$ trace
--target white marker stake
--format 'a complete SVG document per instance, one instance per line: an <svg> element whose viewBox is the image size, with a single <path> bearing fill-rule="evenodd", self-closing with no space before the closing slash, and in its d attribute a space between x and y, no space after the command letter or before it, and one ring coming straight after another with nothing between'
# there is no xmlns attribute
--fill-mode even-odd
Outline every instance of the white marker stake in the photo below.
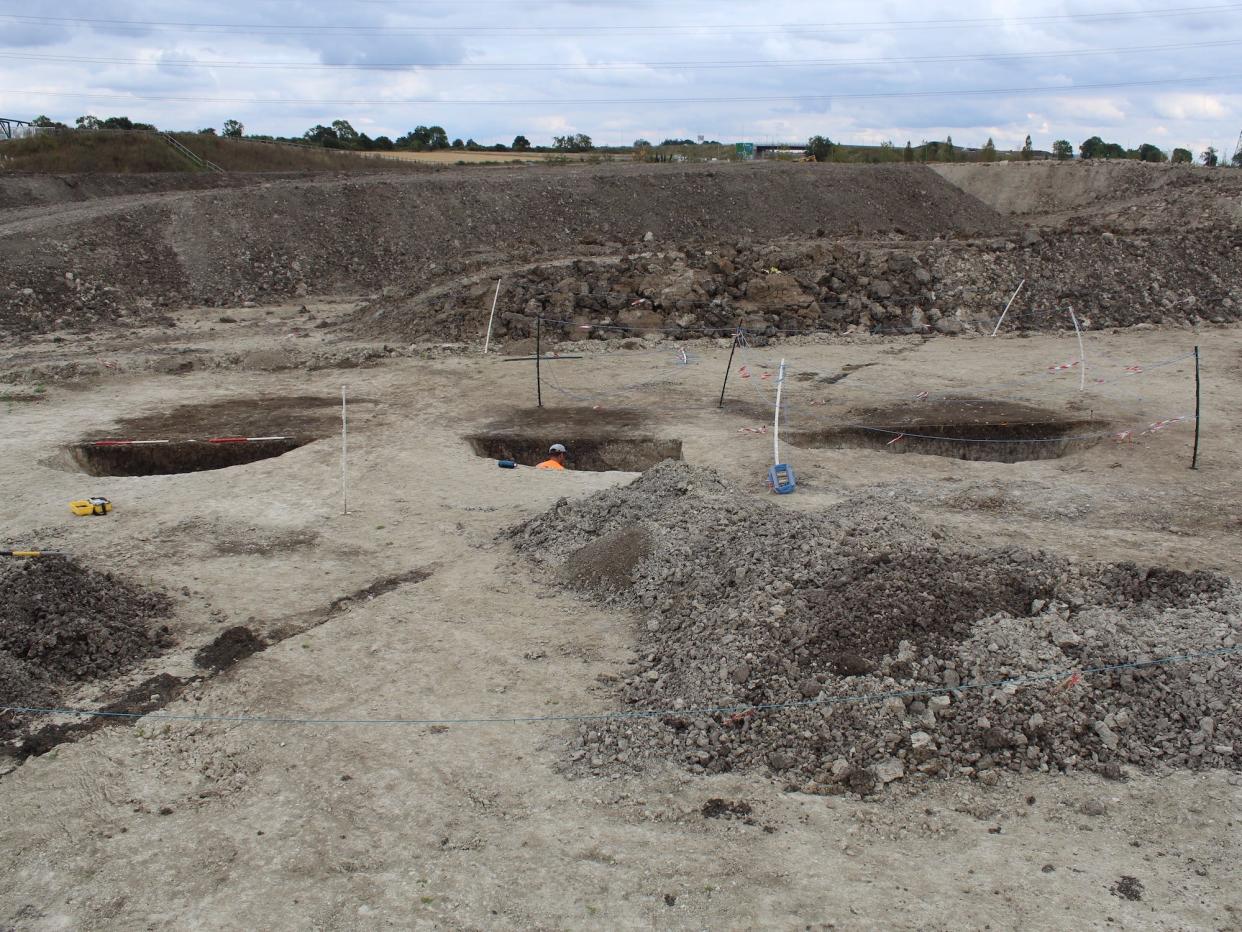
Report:
<svg viewBox="0 0 1242 932"><path fill-rule="evenodd" d="M1087 365L1085 358L1085 351L1081 329L1071 305L1068 309L1075 328L1080 350L1080 391L1085 391L1085 385Z"/></svg>
<svg viewBox="0 0 1242 932"><path fill-rule="evenodd" d="M1019 285L1006 305L991 336L995 337L1011 305L1018 295L1025 283L1025 279L1022 279Z"/></svg>
<svg viewBox="0 0 1242 932"><path fill-rule="evenodd" d="M783 358L780 363L778 378L775 408L774 425L773 438L774 436L774 465L780 465L779 448L779 420L782 388L784 379L785 365L785 361Z"/></svg>
<svg viewBox="0 0 1242 932"><path fill-rule="evenodd" d="M342 428L341 462L342 488L343 514L348 515L348 490L347 445L347 410L346 387L342 386L341 392L342 406L341 412Z"/></svg>
<svg viewBox="0 0 1242 932"><path fill-rule="evenodd" d="M492 332L494 317L497 305L502 279L498 279L492 307L485 341L484 354L487 354L490 343L490 337Z"/></svg>

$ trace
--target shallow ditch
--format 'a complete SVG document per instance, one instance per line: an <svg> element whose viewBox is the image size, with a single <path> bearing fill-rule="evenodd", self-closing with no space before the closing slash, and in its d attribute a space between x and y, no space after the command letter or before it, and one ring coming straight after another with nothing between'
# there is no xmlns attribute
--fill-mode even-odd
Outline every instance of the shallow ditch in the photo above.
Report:
<svg viewBox="0 0 1242 932"><path fill-rule="evenodd" d="M569 469L588 471L614 471L641 472L665 460L682 460L682 444L680 440L639 436L623 437L579 437L549 429L545 434L511 433L476 434L465 437L476 456L497 460L511 460L522 465L533 466L547 459L550 444L561 443L568 449L566 465Z"/></svg>
<svg viewBox="0 0 1242 932"><path fill-rule="evenodd" d="M1095 445L1108 435L1109 423L1092 417L1077 417L1022 404L963 398L852 413L848 424L782 431L781 437L791 445L806 448L865 448L900 454L909 453L950 457L966 460L1008 463L1059 458Z"/></svg>

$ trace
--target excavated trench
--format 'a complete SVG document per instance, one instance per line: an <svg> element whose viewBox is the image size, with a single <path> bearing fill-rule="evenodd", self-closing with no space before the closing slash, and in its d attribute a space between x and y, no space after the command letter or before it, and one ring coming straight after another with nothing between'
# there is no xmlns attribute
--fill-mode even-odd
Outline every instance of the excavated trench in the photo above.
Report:
<svg viewBox="0 0 1242 932"><path fill-rule="evenodd" d="M187 473L227 468L279 456L313 441L313 437L290 437L266 440L234 440L143 442L118 443L105 441L72 445L66 449L74 466L89 476L116 476L135 477Z"/></svg>
<svg viewBox="0 0 1242 932"><path fill-rule="evenodd" d="M850 424L783 431L781 437L791 445L806 448L866 448L892 453L910 453L1003 463L1059 458L1098 444L1108 434L1108 422L1091 417L1076 417L1023 404L964 398L920 405L862 411L850 416Z"/></svg>
<svg viewBox="0 0 1242 932"><path fill-rule="evenodd" d="M663 460L682 460L682 441L639 436L579 437L552 431L538 434L513 433L472 435L466 438L476 456L500 460L511 460L521 465L532 466L547 459L550 444L560 442L568 448L566 468L587 471L615 471L642 472Z"/></svg>
<svg viewBox="0 0 1242 932"><path fill-rule="evenodd" d="M187 473L228 468L277 457L340 429L340 397L262 395L175 406L126 417L62 449L47 465L95 476L146 476ZM369 411L375 402L362 398L351 400L351 409Z"/></svg>
<svg viewBox="0 0 1242 932"><path fill-rule="evenodd" d="M604 410L583 406L514 409L501 415L481 429L464 436L476 456L498 460L511 460L521 465L533 466L547 459L550 445L560 443L568 448L566 468L587 471L614 471L643 472L663 460L682 460L682 440L655 437L646 432L647 413L638 409L619 408Z"/></svg>

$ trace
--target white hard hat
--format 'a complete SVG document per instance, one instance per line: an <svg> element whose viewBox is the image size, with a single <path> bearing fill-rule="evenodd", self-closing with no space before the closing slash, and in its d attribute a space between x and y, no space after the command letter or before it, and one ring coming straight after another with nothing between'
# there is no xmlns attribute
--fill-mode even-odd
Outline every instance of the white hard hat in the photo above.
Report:
<svg viewBox="0 0 1242 932"><path fill-rule="evenodd" d="M549 449L549 453L567 453L566 447L562 444L558 443L553 443Z"/></svg>

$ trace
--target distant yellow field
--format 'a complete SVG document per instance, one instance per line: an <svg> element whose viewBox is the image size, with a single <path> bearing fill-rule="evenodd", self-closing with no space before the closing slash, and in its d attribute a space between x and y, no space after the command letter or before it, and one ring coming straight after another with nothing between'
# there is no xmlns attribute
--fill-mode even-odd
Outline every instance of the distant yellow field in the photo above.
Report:
<svg viewBox="0 0 1242 932"><path fill-rule="evenodd" d="M449 149L423 152L404 151L384 152L369 152L368 156L401 160L437 163L480 162L538 162L553 158L583 159L588 158L588 154L566 154L531 152L524 153L514 152L480 151Z"/></svg>

